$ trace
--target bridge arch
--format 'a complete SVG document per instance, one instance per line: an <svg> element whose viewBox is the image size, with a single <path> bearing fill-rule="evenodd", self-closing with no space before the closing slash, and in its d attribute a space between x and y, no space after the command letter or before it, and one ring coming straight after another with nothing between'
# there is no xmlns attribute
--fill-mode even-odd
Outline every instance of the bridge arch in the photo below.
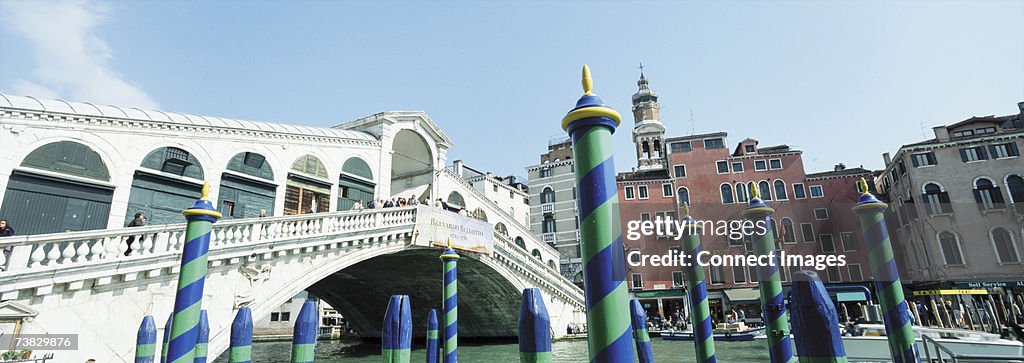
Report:
<svg viewBox="0 0 1024 363"><path fill-rule="evenodd" d="M265 210L268 216L274 215L275 209L275 201L278 185L275 181L275 174L270 162L263 154L252 151L245 151L237 154L228 161L225 172L221 175L221 179L217 205L224 219L258 217L261 210Z"/></svg>
<svg viewBox="0 0 1024 363"><path fill-rule="evenodd" d="M391 177L390 196L405 196L413 194L420 195L429 190L433 182L434 160L435 155L432 148L421 134L411 129L401 129L395 134L392 145L393 151L391 155Z"/></svg>

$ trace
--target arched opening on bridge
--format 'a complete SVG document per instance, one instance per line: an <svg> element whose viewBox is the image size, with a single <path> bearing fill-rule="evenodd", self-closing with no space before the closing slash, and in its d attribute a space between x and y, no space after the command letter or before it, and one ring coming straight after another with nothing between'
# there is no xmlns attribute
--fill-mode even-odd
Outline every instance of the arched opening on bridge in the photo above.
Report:
<svg viewBox="0 0 1024 363"><path fill-rule="evenodd" d="M484 210L483 209L479 207L473 210L472 217L484 221L488 221L487 216Z"/></svg>
<svg viewBox="0 0 1024 363"><path fill-rule="evenodd" d="M509 235L508 232L507 228L502 222L498 222L495 224L494 231L498 233L507 237Z"/></svg>
<svg viewBox="0 0 1024 363"><path fill-rule="evenodd" d="M193 154L183 149L176 147L160 147L147 154L140 166L134 173L124 225L128 225L136 213L141 212L145 214L149 225L180 223L184 222L181 211L192 206L201 193L203 182L205 180L203 167Z"/></svg>
<svg viewBox="0 0 1024 363"><path fill-rule="evenodd" d="M391 254L377 256L350 266L330 275L309 287L307 291L323 299L343 316L361 338L379 339L381 326L389 297L394 294L410 295L414 327L414 336L423 336L426 331L426 318L431 308L440 309L442 293L442 275L438 258L442 249L414 249ZM521 291L504 276L473 256L464 255L458 265L459 337L512 337L517 335L518 308Z"/></svg>
<svg viewBox="0 0 1024 363"><path fill-rule="evenodd" d="M222 176L217 205L224 219L258 217L260 210L265 210L267 216L275 215L274 206L277 185L273 183L274 173L269 163L263 155L253 152L243 152L234 156L229 162Z"/></svg>
<svg viewBox="0 0 1024 363"><path fill-rule="evenodd" d="M583 274L582 272L578 272L573 278L573 283L578 285L582 285L584 283Z"/></svg>
<svg viewBox="0 0 1024 363"><path fill-rule="evenodd" d="M99 154L86 145L70 141L60 141L41 146L29 153L11 175L5 192L0 216L8 220L17 233L22 235L102 229L107 227L114 187L110 182L110 173Z"/></svg>
<svg viewBox="0 0 1024 363"><path fill-rule="evenodd" d="M349 210L355 202L361 201L364 208L374 197L375 185L372 170L368 164L360 158L356 157L350 157L343 165L339 180L339 193L337 205L337 211Z"/></svg>
<svg viewBox="0 0 1024 363"><path fill-rule="evenodd" d="M557 266L554 260L549 260L548 263L548 265L551 269L556 270L557 270Z"/></svg>
<svg viewBox="0 0 1024 363"><path fill-rule="evenodd" d="M330 190L331 186L326 167L316 156L307 154L298 158L292 165L287 177L283 215L289 215L324 212L330 211Z"/></svg>
<svg viewBox="0 0 1024 363"><path fill-rule="evenodd" d="M542 258L541 253L538 249L533 249L533 251L531 253L532 256L538 259L540 259Z"/></svg>
<svg viewBox="0 0 1024 363"><path fill-rule="evenodd" d="M458 211L466 206L464 198L461 194L456 191L452 191L448 196L446 202L448 209L454 211Z"/></svg>
<svg viewBox="0 0 1024 363"><path fill-rule="evenodd" d="M524 250L526 250L525 242L523 238L519 236L518 236L516 237L515 237L514 241L516 245Z"/></svg>
<svg viewBox="0 0 1024 363"><path fill-rule="evenodd" d="M391 197L407 197L414 194L421 197L425 194L429 194L434 168L433 163L434 157L425 139L420 135L412 130L402 129L397 132L392 144L391 183Z"/></svg>

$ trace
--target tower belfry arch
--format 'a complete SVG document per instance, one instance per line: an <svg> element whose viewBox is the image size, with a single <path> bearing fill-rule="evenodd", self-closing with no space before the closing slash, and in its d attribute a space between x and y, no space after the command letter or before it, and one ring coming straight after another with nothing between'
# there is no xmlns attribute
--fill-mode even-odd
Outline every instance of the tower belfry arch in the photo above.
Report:
<svg viewBox="0 0 1024 363"><path fill-rule="evenodd" d="M649 88L649 82L643 73L644 65L640 63L640 77L637 83L638 91L632 95L632 110L635 124L632 133L633 140L636 147L636 152L638 169L643 170L664 169L667 151L664 142L665 127L660 119L660 106L657 92Z"/></svg>

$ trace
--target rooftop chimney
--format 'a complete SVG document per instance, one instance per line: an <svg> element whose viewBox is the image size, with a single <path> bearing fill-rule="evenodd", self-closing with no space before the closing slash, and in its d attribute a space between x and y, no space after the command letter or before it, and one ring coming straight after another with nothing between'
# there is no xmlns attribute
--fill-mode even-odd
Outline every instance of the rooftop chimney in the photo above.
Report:
<svg viewBox="0 0 1024 363"><path fill-rule="evenodd" d="M460 177L464 176L463 175L463 161L461 160L455 160L453 163L456 175Z"/></svg>
<svg viewBox="0 0 1024 363"><path fill-rule="evenodd" d="M950 140L949 130L944 126L937 126L933 127L933 131L938 142L946 142Z"/></svg>
<svg viewBox="0 0 1024 363"><path fill-rule="evenodd" d="M1022 102L1018 102L1018 106L1021 115L1024 115L1024 101L1020 101Z"/></svg>
<svg viewBox="0 0 1024 363"><path fill-rule="evenodd" d="M837 164L836 164L834 168L834 171L841 171L846 169L846 168L845 164L841 163Z"/></svg>
<svg viewBox="0 0 1024 363"><path fill-rule="evenodd" d="M889 152L885 152L882 156L883 156L884 164L886 167L891 164L892 161L891 156Z"/></svg>

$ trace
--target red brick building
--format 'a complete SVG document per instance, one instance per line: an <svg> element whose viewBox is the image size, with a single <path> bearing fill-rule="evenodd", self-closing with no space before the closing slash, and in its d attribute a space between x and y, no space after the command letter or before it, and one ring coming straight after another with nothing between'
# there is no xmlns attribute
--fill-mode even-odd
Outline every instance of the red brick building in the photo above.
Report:
<svg viewBox="0 0 1024 363"><path fill-rule="evenodd" d="M833 171L806 174L802 159L802 152L785 145L759 147L757 140L746 139L729 148L726 132L667 138L657 133L660 120L645 119L658 113L638 109L657 107L657 95L646 88L646 79L641 78L640 90L633 98L636 123L633 134L637 144L638 170L618 174L617 179L623 235L627 256L627 279L634 294L646 307L650 315L662 314L667 317L678 309L685 309L683 267L651 266L636 266L639 255L662 255L679 252L681 242L672 237L644 236L634 239L627 237L630 221L656 220L661 216L679 217L683 201L691 204L691 214L697 219L723 223L741 220L754 183L758 184L763 199L776 210L773 220L777 246L787 254L845 256L846 266L817 271L823 282L837 284L864 283L870 274L860 227L851 209L857 198L856 181L863 177L872 182L872 172L861 168L846 168L840 163ZM730 310L744 310L745 316L755 316L759 311L756 268L752 267L705 267L712 312L719 320ZM703 250L719 255L739 255L752 254L753 249L749 239L705 234L702 240ZM782 277L786 286L793 271L801 268L782 268Z"/></svg>

